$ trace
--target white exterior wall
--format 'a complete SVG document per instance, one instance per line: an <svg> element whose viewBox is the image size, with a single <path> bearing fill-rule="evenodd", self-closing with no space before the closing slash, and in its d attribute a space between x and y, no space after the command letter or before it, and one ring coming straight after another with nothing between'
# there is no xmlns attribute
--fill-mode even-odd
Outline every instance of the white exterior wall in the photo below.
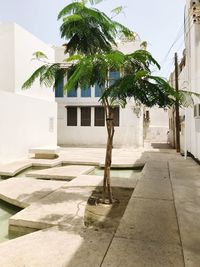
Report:
<svg viewBox="0 0 200 267"><path fill-rule="evenodd" d="M100 106L100 103L98 102L99 98L95 97L95 92L94 88L91 88L91 97L87 98L85 97L81 97L80 89L78 89L77 97L66 97L56 98L58 105L58 145L72 146L76 146L105 147L107 140L107 132L106 127L98 126L94 126L94 106ZM134 103L130 101L125 109L120 108L120 112L119 116L120 118L119 127L115 127L114 143L114 147L134 147L143 146L143 114L141 114L140 118L137 118L133 111L133 107ZM88 106L92 107L91 112L91 126L83 127L85 126L80 126L80 106ZM78 121L77 126L67 126L67 111L65 106L78 106ZM122 42L118 44L118 49L126 53L130 53L140 48L140 44L139 40L134 42ZM55 54L56 62L61 62L67 57L64 53L64 47L55 47Z"/></svg>
<svg viewBox="0 0 200 267"><path fill-rule="evenodd" d="M0 162L15 160L21 157L27 156L29 148L37 146L57 146L57 105L55 101L53 90L49 88L41 88L37 81L30 90L21 90L22 85L41 64L31 60L33 52L40 50L44 52L48 56L50 60L54 62L54 50L49 46L44 43L19 26L13 23L0 23L0 48L1 52L0 61L0 69L1 73L0 78L0 123L1 127L0 142ZM54 125L50 128L52 120Z"/></svg>
<svg viewBox="0 0 200 267"><path fill-rule="evenodd" d="M1 126L0 141L0 162L12 161L28 155L28 149L33 147L44 146L55 146L57 143L57 125L56 121L57 115L57 107L56 103L30 97L26 96L18 95L6 92L0 92L0 122ZM54 120L53 127L51 127L51 117Z"/></svg>
<svg viewBox="0 0 200 267"><path fill-rule="evenodd" d="M58 144L68 146L80 146L101 147L105 147L107 139L107 132L106 127L98 126L94 126L94 106L99 106L97 99L99 98L69 98L65 97L63 98L57 98L58 106ZM133 103L130 102L125 109L120 108L120 118L119 127L115 127L114 147L127 147L129 146L134 147L143 146L143 124L142 115L139 120L133 112ZM67 115L66 104L70 106L92 106L91 113L91 126L80 126L80 108L78 108L78 119L77 126L67 126ZM92 95L94 95L94 91L92 88Z"/></svg>
<svg viewBox="0 0 200 267"><path fill-rule="evenodd" d="M8 91L9 92L13 92L13 91L15 87L15 74L14 53L14 24L8 23L0 23L0 52L1 50L0 57L0 68L1 72L0 79L0 90Z"/></svg>
<svg viewBox="0 0 200 267"><path fill-rule="evenodd" d="M153 143L166 143L167 141L167 133L169 129L169 125L168 112L163 109L155 107L149 110L150 114L150 122L146 130L147 131L145 139L150 141Z"/></svg>
<svg viewBox="0 0 200 267"><path fill-rule="evenodd" d="M200 24L194 23L192 17L192 13L190 9L192 3L195 2L199 4L199 1L194 1L196 0L191 1L187 0L186 9L186 29L185 36L186 42L187 74L186 83L188 86L188 90L195 92L200 93ZM200 120L194 118L193 112L193 108L189 108L186 112L186 121L187 137L186 135L187 141L187 150L200 160ZM200 99L196 99L194 103L200 103Z"/></svg>

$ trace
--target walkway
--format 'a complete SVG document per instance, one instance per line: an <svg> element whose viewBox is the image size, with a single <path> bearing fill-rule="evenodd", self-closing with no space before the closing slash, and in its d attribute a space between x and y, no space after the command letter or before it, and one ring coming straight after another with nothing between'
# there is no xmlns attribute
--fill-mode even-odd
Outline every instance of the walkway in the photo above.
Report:
<svg viewBox="0 0 200 267"><path fill-rule="evenodd" d="M142 266L163 267L173 266L176 267L200 267L200 166L191 159L184 160L181 156L176 154L173 150L164 149L159 151L149 151L137 152L137 158L133 153L132 157L127 151L117 155L122 158L125 165L127 160L128 164L131 164L131 159L138 162L146 162L142 175L137 184L116 233L109 229L87 229L83 227L76 227L72 228L60 225L42 230L1 244L0 247L0 267L19 267L23 266L30 267L44 267L48 266L55 267L120 267L124 266L131 267L144 267ZM92 159L101 159L102 153L96 149L96 155L94 151L85 150L88 161ZM85 184L89 186L89 182ZM115 160L117 163L117 156Z"/></svg>

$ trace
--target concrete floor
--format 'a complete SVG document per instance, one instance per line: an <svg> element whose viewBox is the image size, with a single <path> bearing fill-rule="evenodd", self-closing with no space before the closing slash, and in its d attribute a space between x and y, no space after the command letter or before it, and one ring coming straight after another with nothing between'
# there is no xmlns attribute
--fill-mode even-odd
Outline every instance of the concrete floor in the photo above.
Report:
<svg viewBox="0 0 200 267"><path fill-rule="evenodd" d="M116 232L111 229L87 229L82 224L85 202L90 192L88 187L96 185L90 178L87 182L82 180L81 176L63 185L45 198L41 198L41 205L43 202L43 208L40 207L40 200L27 208L30 212L23 211L27 216L25 221L21 221L22 225L26 221L40 223L38 215L49 219L49 210L52 209L52 214L57 212L62 215L65 208L70 214L70 208L81 198L82 205L80 212L81 223L69 225L60 223L55 226L51 225L45 225L45 220L39 229L44 229L4 243L0 244L0 267L19 267L23 266L30 267L44 267L48 266L57 267L97 267L120 267L125 266L132 267L149 266L200 267L200 166L191 159L185 160L172 150L158 148L155 150L142 151L124 150L115 150L114 157L115 163L132 164L146 162L141 178L135 182L135 189L130 200ZM68 149L63 150L62 160L69 160L69 154L73 155L73 159L80 162L82 157L86 156L88 162L102 162L104 150L100 149ZM69 190L71 197L76 190L79 197L75 197L74 201L70 198L67 208L62 203L67 199L64 195L69 197ZM55 201L55 192L58 197L59 207ZM98 176L97 183L101 183L102 178ZM73 216L77 208L72 208ZM86 180L88 175L82 175ZM18 218L20 213L13 216ZM73 187L68 186L71 182ZM34 208L35 204L39 209ZM61 217L57 218L60 222ZM51 208L47 209L50 204Z"/></svg>

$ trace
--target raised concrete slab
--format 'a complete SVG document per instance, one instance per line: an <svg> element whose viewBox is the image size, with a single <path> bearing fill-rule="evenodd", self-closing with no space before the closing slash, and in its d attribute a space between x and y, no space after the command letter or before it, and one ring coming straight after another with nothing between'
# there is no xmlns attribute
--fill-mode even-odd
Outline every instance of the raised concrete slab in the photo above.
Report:
<svg viewBox="0 0 200 267"><path fill-rule="evenodd" d="M26 176L31 177L39 178L48 179L70 180L77 176L82 174L86 174L94 170L94 167L92 166L73 165L72 165L68 166L60 167L58 167L41 170L36 171L32 171L26 174Z"/></svg>
<svg viewBox="0 0 200 267"><path fill-rule="evenodd" d="M36 229L43 229L52 226L62 225L75 227L77 226L84 227L84 217L85 209L87 201L90 196L92 192L92 188L84 188L74 187L72 188L60 188L47 196L43 198L37 203L33 204L10 218L9 223L10 227L14 226L15 228L19 227L21 232L21 227Z"/></svg>
<svg viewBox="0 0 200 267"><path fill-rule="evenodd" d="M200 260L200 223L200 166L193 161L189 160L183 160L182 162L170 161L169 164L170 169L170 173L174 195L175 203L179 225L182 242L183 250L185 261L185 267L195 266L199 266Z"/></svg>
<svg viewBox="0 0 200 267"><path fill-rule="evenodd" d="M52 159L56 157L60 151L60 147L56 147L58 146L54 147L41 147L33 148L29 149L29 153L31 153L35 154L35 158L41 159L45 158L50 159Z"/></svg>
<svg viewBox="0 0 200 267"><path fill-rule="evenodd" d="M149 242L156 242L159 244L169 244L180 245L180 240L178 232L178 228L174 206L172 201L145 199L138 199L133 197L134 192L118 228L115 236L117 237L137 240Z"/></svg>
<svg viewBox="0 0 200 267"><path fill-rule="evenodd" d="M103 176L91 175L80 175L66 184L65 187L78 187L76 186L83 187L92 187L103 186ZM131 179L123 178L119 178L115 177L111 179L111 182L113 187L130 188L135 188L137 182L140 177L138 173L135 178L129 178Z"/></svg>
<svg viewBox="0 0 200 267"><path fill-rule="evenodd" d="M161 179L163 180L157 179L159 180L154 179L150 179L146 178L147 179L141 178L143 179L140 179L134 192L134 197L139 198L148 198L152 199L169 200L173 200L172 190L170 181L168 180L170 179Z"/></svg>
<svg viewBox="0 0 200 267"><path fill-rule="evenodd" d="M110 243L114 233L101 230L95 231L95 229L85 229L77 231L71 231L67 229L55 227L37 232L0 244L0 267L20 267L24 266L29 267L78 267L99 267Z"/></svg>
<svg viewBox="0 0 200 267"><path fill-rule="evenodd" d="M115 237L101 266L104 267L117 267L115 266L122 267L124 266L129 267L145 267L143 266L152 267L184 267L183 257L181 251L180 245L164 244L159 244L159 245L154 242L135 240L126 239L122 238L117 238Z"/></svg>
<svg viewBox="0 0 200 267"><path fill-rule="evenodd" d="M22 161L17 161L6 164L4 164L0 165L0 176L7 176L11 177L14 176L21 171L32 166L32 164L31 160L20 160Z"/></svg>
<svg viewBox="0 0 200 267"><path fill-rule="evenodd" d="M30 178L11 178L0 182L0 199L1 199L9 203L19 207L24 208L36 202L45 196L66 184L66 182L59 181L50 181L38 180Z"/></svg>

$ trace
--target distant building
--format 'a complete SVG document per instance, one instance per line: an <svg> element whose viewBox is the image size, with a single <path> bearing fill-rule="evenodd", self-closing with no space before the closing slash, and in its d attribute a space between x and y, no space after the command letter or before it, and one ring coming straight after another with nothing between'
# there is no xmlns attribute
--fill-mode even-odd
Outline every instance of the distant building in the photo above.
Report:
<svg viewBox="0 0 200 267"><path fill-rule="evenodd" d="M40 83L35 83L31 89L25 90L21 89L22 85L41 64L41 63L31 60L33 54L36 50L40 50L46 53L51 60L54 61L54 50L49 46L16 24L14 23L0 23L0 73L0 130L0 162L15 160L27 156L29 148L37 146L55 146L57 143L57 106L54 95L53 90L49 88L41 88Z"/></svg>

